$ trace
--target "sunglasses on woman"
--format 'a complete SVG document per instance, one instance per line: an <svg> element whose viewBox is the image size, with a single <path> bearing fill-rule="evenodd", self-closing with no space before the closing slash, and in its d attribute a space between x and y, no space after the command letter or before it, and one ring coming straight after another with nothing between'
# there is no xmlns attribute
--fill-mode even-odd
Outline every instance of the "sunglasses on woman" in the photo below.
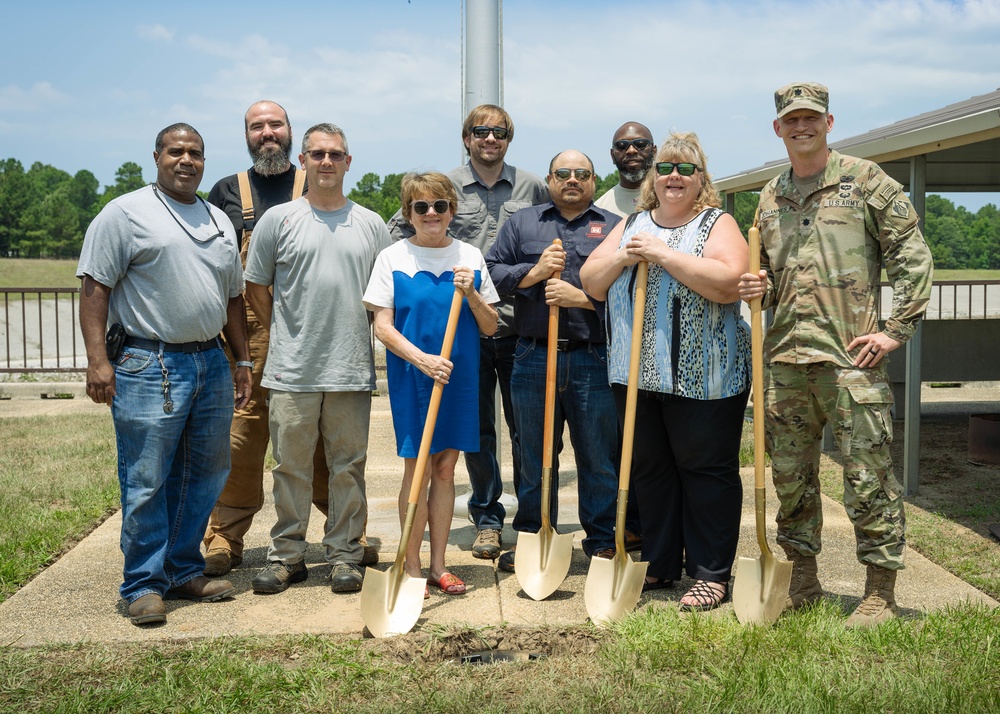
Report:
<svg viewBox="0 0 1000 714"><path fill-rule="evenodd" d="M680 163L668 162L657 162L655 166L657 173L662 176L668 176L673 173L674 169L682 176L692 176L694 172L700 168L696 164L685 162Z"/></svg>
<svg viewBox="0 0 1000 714"><path fill-rule="evenodd" d="M450 204L448 200L441 199L430 202L423 200L418 200L411 203L412 209L417 215L426 215L432 206L436 214L443 214L450 209Z"/></svg>

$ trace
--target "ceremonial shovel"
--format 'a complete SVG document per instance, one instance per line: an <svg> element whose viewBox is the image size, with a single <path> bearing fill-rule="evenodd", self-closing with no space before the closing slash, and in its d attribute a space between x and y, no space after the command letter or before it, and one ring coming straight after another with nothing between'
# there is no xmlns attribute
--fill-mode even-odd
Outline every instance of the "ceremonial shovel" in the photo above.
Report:
<svg viewBox="0 0 1000 714"><path fill-rule="evenodd" d="M648 262L642 261L637 264L637 271L629 368L618 493L615 533L615 554L612 559L592 558L584 590L585 605L590 619L598 625L622 618L634 609L640 597L648 566L646 562L633 562L625 548L624 537L633 449L640 354L648 274Z"/></svg>
<svg viewBox="0 0 1000 714"><path fill-rule="evenodd" d="M566 578L572 559L573 534L560 534L552 527L550 515L554 430L555 397L559 307L552 304L549 308L547 342L546 383L544 408L541 501L541 529L536 533L519 533L515 554L515 574L522 590L534 600L542 600L552 594ZM552 277L558 279L561 272L555 271ZM553 243L562 244L557 238Z"/></svg>
<svg viewBox="0 0 1000 714"><path fill-rule="evenodd" d="M374 637L382 637L407 633L415 625L421 614L427 578L412 578L405 573L403 565L410 538L419 495L424 485L424 476L444 387L441 382L434 382L408 498L406 514L395 561L388 571L382 572L372 568L367 569L360 597L360 607L363 621ZM449 360L454 340L463 299L462 290L456 287L447 322L441 353L441 357Z"/></svg>
<svg viewBox="0 0 1000 714"><path fill-rule="evenodd" d="M761 554L758 559L742 557L738 559L733 590L734 611L740 623L770 624L777 620L783 609L788 595L792 566L791 562L779 561L773 554L766 540L766 502L764 472L765 468L763 360L761 312L761 298L755 298L751 303L752 371L756 535ZM756 223L749 229L750 273L757 275L760 269L760 235Z"/></svg>

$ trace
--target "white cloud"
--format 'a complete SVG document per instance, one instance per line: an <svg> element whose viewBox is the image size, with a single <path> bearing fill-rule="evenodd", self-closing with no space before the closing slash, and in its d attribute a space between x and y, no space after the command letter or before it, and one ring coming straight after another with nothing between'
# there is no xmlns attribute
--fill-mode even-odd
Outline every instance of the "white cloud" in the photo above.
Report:
<svg viewBox="0 0 1000 714"><path fill-rule="evenodd" d="M138 36L143 39L147 39L156 41L171 42L174 36L174 32L160 24L152 24L150 25L145 24L137 26L136 31Z"/></svg>
<svg viewBox="0 0 1000 714"><path fill-rule="evenodd" d="M13 84L0 87L0 112L7 113L35 113L49 110L67 103L69 96L56 89L49 81L40 81L27 88Z"/></svg>

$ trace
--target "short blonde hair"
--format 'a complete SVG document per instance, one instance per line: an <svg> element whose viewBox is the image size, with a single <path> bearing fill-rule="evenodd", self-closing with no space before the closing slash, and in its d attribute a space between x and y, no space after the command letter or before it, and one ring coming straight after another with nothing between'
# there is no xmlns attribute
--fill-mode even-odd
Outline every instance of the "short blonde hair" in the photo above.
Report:
<svg viewBox="0 0 1000 714"><path fill-rule="evenodd" d="M401 182L401 209L403 217L409 222L411 218L412 203L417 195L427 197L431 200L444 199L448 201L452 214L457 213L457 194L451 181L441 172L426 172L424 173L409 173L404 176Z"/></svg>
<svg viewBox="0 0 1000 714"><path fill-rule="evenodd" d="M695 133L691 132L673 132L663 143L657 153L653 166L648 172L642 183L637 209L645 211L652 210L660 205L654 189L654 183L658 175L654 164L665 161L693 163L699 167L699 175L701 179L701 187L693 208L699 213L707 207L721 207L720 195L711 180L711 176L707 170L707 158Z"/></svg>

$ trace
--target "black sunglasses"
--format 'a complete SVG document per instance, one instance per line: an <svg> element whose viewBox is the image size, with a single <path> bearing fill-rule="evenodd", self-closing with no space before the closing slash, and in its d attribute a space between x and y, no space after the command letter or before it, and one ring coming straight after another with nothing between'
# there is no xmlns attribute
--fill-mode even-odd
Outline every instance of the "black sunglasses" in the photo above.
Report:
<svg viewBox="0 0 1000 714"><path fill-rule="evenodd" d="M323 162L327 155L333 163L337 163L344 161L347 155L345 152L337 150L332 151L313 150L305 152L311 159L317 162Z"/></svg>
<svg viewBox="0 0 1000 714"><path fill-rule="evenodd" d="M696 164L685 162L680 163L668 162L657 162L655 166L657 173L662 176L668 176L673 173L674 169L682 176L690 176L694 174L696 170L701 169Z"/></svg>
<svg viewBox="0 0 1000 714"><path fill-rule="evenodd" d="M496 140L505 140L508 135L509 131L506 127L492 126L484 126L474 126L471 130L472 135L478 139L486 139L489 135L492 132Z"/></svg>
<svg viewBox="0 0 1000 714"><path fill-rule="evenodd" d="M563 168L555 169L552 173L559 181L565 181L569 179L572 174L578 181L586 181L592 176L592 172L590 170L579 168L575 169Z"/></svg>
<svg viewBox="0 0 1000 714"><path fill-rule="evenodd" d="M634 146L637 151L642 151L652 145L652 141L644 138L631 139L633 140L621 139L613 142L613 148L621 152L624 152L628 150L629 146Z"/></svg>
<svg viewBox="0 0 1000 714"><path fill-rule="evenodd" d="M430 202L423 200L419 200L412 202L412 210L418 215L427 215L429 208L433 207L435 214L445 214L450 208L450 204L448 200L441 199Z"/></svg>

